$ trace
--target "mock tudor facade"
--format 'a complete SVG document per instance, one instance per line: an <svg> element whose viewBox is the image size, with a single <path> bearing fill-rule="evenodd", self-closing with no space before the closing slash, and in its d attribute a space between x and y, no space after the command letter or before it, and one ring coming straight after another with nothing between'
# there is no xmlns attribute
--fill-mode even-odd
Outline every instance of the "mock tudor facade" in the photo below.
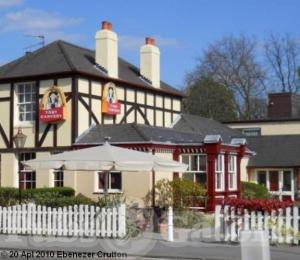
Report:
<svg viewBox="0 0 300 260"><path fill-rule="evenodd" d="M189 164L189 176L206 186L209 198L207 209L212 211L216 202L226 197L240 195L240 162L243 157L251 154L237 132L215 122L211 128L205 128L208 122L182 114L182 93L160 80L160 53L153 38L148 37L140 51L140 69L118 57L118 38L110 22L102 22L102 28L96 34L96 50L92 51L63 41L56 41L1 67L0 68L0 108L2 112L0 119L1 186L29 188L63 186L73 187L79 193L94 198L102 191L102 172L77 172L60 169L49 171L42 170L35 172L22 168L19 180L18 154L13 139L20 127L27 138L25 146L21 151L20 157L22 161L37 158L45 158L52 154L82 147L102 144L102 138L89 139L91 131L97 130L98 134L104 131L112 138L112 144L153 153L157 155L183 161ZM109 179L110 191L122 193L143 205L143 197L150 191L157 180L165 177L171 179L185 175L158 173L125 173L111 172ZM202 121L202 128L195 132L184 128L186 120Z"/></svg>

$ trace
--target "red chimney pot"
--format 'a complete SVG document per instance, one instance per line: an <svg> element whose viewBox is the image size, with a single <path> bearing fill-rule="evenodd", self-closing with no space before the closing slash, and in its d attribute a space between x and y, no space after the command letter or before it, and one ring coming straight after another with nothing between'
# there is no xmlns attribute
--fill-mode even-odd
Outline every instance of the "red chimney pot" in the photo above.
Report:
<svg viewBox="0 0 300 260"><path fill-rule="evenodd" d="M145 39L145 43L151 45L155 45L155 39L151 37L146 37Z"/></svg>
<svg viewBox="0 0 300 260"><path fill-rule="evenodd" d="M105 29L108 30L112 30L112 24L111 23L107 21L103 21L102 24L102 29L105 30Z"/></svg>

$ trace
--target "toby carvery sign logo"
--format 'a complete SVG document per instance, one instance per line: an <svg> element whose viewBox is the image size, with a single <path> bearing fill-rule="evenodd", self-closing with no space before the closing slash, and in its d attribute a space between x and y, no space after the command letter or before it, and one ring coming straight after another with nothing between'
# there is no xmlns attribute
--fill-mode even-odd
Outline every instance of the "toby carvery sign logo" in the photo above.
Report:
<svg viewBox="0 0 300 260"><path fill-rule="evenodd" d="M43 96L41 103L40 102L39 117L40 121L47 123L54 123L58 122L63 121L65 120L66 112L66 102L64 93L56 86L54 86L46 90L46 91Z"/></svg>
<svg viewBox="0 0 300 260"><path fill-rule="evenodd" d="M102 113L109 115L115 115L120 114L121 109L121 105L118 100L117 97L116 88L115 84L111 83L107 83L104 87L102 97Z"/></svg>

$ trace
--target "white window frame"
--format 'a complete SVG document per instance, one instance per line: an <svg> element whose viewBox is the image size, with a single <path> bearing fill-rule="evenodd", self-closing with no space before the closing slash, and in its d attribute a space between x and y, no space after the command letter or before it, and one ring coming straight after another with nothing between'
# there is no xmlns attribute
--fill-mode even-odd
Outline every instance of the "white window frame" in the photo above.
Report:
<svg viewBox="0 0 300 260"><path fill-rule="evenodd" d="M53 187L64 187L64 170L62 169L54 169L53 172ZM58 172L62 172L62 180L56 179L56 173ZM56 186L56 182L57 184L58 182L62 182L62 186Z"/></svg>
<svg viewBox="0 0 300 260"><path fill-rule="evenodd" d="M36 188L37 180L37 178L36 171L26 169L25 167L23 170L21 166L20 172L22 176L24 172L25 173L30 173L35 174L35 180L34 182L35 184L33 188ZM28 160L34 159L36 158L36 154L34 153L22 153L18 156L21 156L20 160L23 161L26 159L21 157L25 155L23 154L29 154L29 156ZM21 182L25 184L25 187L22 189L28 189L26 188L26 183L33 183L33 181L32 180L28 181L27 182L27 177L25 181L21 180L20 179L20 183L19 182L18 185L19 186Z"/></svg>
<svg viewBox="0 0 300 260"><path fill-rule="evenodd" d="M216 159L215 162L215 191L220 192L225 190L225 175L224 158L224 154L219 154ZM218 176L220 176L220 185L219 189L217 186L218 182Z"/></svg>
<svg viewBox="0 0 300 260"><path fill-rule="evenodd" d="M107 192L110 193L122 193L123 184L123 180L122 175L123 175L121 171L109 171L108 174L108 187ZM111 173L120 173L121 177L121 189L111 189ZM95 177L94 184L95 182L94 191L97 193L104 193L104 189L99 189L99 173L105 173L105 171L96 171L95 173Z"/></svg>
<svg viewBox="0 0 300 260"><path fill-rule="evenodd" d="M15 98L14 98L16 102L15 103L15 111L14 115L15 121L14 119L15 124L14 124L17 128L17 126L21 126L25 127L27 126L31 128L35 121L35 114L39 112L35 110L37 100L35 100L36 90L36 86L35 82L19 82L21 83L16 83L14 86L15 91L14 92ZM30 94L33 95L34 95L33 101L31 102L20 102L19 95L20 95L19 90L19 86L21 85L25 85L27 84L31 85L31 90ZM20 118L20 105L22 105L23 104L33 104L33 110L29 112L34 115L32 120L25 120L21 121ZM26 93L25 91L24 94ZM25 95L24 98L25 100Z"/></svg>
<svg viewBox="0 0 300 260"><path fill-rule="evenodd" d="M188 154L181 154L180 157L180 162L184 163L183 162L182 157L184 156L188 156L189 159L188 168L184 173L181 174L188 173L193 173L193 181L196 182L196 174L198 173L202 173L206 174L206 186L208 181L207 168L207 155L205 154L200 154L190 153ZM190 170L191 168L192 163L191 157L193 156L197 156L197 169L195 170ZM205 164L206 162L205 168L206 170L204 171L200 169L200 156L204 156L205 158ZM183 178L183 175L182 176Z"/></svg>
<svg viewBox="0 0 300 260"><path fill-rule="evenodd" d="M295 188L294 173L293 169L289 168L277 168L271 169L273 168L267 169L262 169L264 168L260 169L256 169L255 172L255 182L258 183L258 173L264 171L266 174L266 187L270 193L274 195L279 196L279 199L282 200L282 197L285 196L291 196L292 200L296 199L295 198ZM270 177L271 171L278 171L279 176L278 181L279 181L278 186L278 191L270 191ZM283 191L283 176L284 172L290 172L291 174L291 190L289 191Z"/></svg>
<svg viewBox="0 0 300 260"><path fill-rule="evenodd" d="M228 157L228 189L231 191L233 191L237 190L237 156L233 154L229 154ZM233 185L231 187L231 180Z"/></svg>

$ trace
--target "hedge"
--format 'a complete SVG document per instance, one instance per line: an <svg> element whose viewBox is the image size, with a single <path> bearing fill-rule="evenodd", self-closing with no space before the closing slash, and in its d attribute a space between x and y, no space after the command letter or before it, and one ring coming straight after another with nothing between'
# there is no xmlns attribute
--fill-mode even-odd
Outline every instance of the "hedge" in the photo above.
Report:
<svg viewBox="0 0 300 260"><path fill-rule="evenodd" d="M34 201L38 199L40 197L44 197L45 195L50 199L56 199L60 197L69 198L70 198L74 197L75 193L74 189L67 187L57 187L53 188L43 188L29 189L21 190L21 195L22 201ZM0 206L6 206L13 205L17 203L19 199L19 188L3 187L1 188L0 189Z"/></svg>
<svg viewBox="0 0 300 260"><path fill-rule="evenodd" d="M270 195L266 187L263 185L258 184L250 182L241 182L241 197L245 199L266 199L270 198Z"/></svg>

